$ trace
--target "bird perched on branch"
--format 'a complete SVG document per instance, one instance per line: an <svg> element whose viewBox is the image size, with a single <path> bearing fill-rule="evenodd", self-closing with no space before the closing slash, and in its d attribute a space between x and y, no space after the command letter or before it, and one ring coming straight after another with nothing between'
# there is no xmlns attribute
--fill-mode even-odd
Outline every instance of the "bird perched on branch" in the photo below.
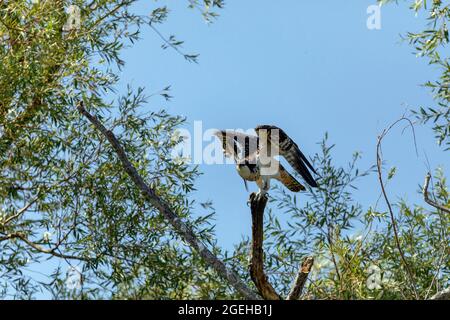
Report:
<svg viewBox="0 0 450 320"><path fill-rule="evenodd" d="M258 196L265 196L269 189L271 179L275 179L279 181L292 192L300 192L306 188L292 176L280 163L276 158L278 155L284 157L287 161L302 177L311 187L318 187L317 183L311 174L309 170L317 174L312 165L300 150L297 144L281 129L275 126L266 125L262 125L255 128L257 136L231 130L224 130L218 131L214 134L221 140L225 156L231 157L235 160L238 173L242 177L247 189L247 181L256 182L259 188Z"/></svg>

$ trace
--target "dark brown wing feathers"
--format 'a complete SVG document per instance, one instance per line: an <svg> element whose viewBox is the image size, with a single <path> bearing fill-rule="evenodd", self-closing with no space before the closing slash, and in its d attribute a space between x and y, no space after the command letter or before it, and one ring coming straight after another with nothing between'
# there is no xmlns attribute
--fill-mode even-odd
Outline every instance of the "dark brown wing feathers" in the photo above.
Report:
<svg viewBox="0 0 450 320"><path fill-rule="evenodd" d="M278 140L279 150L280 148L280 153L288 162L302 177L311 187L318 187L317 183L309 171L308 168L313 172L317 174L312 165L305 156L300 150L298 146L283 130L275 126L259 126L255 129L258 133L260 129L267 130L267 132L270 142L276 144ZM278 134L278 139L276 139L271 135Z"/></svg>

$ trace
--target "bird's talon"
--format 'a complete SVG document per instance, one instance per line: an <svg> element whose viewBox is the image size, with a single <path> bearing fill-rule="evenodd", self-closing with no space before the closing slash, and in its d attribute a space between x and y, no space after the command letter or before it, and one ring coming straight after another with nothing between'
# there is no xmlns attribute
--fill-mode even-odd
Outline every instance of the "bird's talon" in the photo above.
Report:
<svg viewBox="0 0 450 320"><path fill-rule="evenodd" d="M259 192L256 193L254 192L250 194L250 197L248 203L250 206L254 203L257 203L261 201L262 197L261 193Z"/></svg>
<svg viewBox="0 0 450 320"><path fill-rule="evenodd" d="M259 193L252 193L250 196L248 203L250 204L254 202L261 202L263 200L267 199L267 193L257 192Z"/></svg>

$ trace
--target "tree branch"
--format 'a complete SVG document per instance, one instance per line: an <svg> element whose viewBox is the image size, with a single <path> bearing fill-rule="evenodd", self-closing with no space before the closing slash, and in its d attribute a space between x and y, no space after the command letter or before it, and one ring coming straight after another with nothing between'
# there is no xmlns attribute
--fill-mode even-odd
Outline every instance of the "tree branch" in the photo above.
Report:
<svg viewBox="0 0 450 320"><path fill-rule="evenodd" d="M81 101L77 106L78 111L102 134L106 137L117 155L125 171L134 183L143 193L145 197L163 216L172 226L185 242L203 258L203 260L242 295L247 299L254 300L260 299L253 291L249 289L245 283L239 278L238 274L231 270L199 240L192 229L184 222L179 217L170 207L171 206L158 196L153 189L149 187L138 173L135 167L132 165L120 143L112 132L106 129L102 123L94 116L89 113L84 107Z"/></svg>
<svg viewBox="0 0 450 320"><path fill-rule="evenodd" d="M42 247L36 243L30 240L25 236L18 232L16 233L12 233L5 236L0 237L0 242L7 240L16 239L18 239L22 241L37 251L41 253L48 254L58 258L62 258L65 259L70 260L91 261L89 260L91 259L78 256L70 255L65 254L57 252L58 247L57 247L50 249L46 249Z"/></svg>
<svg viewBox="0 0 450 320"><path fill-rule="evenodd" d="M300 268L296 278L293 286L287 298L287 300L298 300L300 297L303 291L303 289L309 274L313 266L314 262L314 258L312 257L307 257L303 262Z"/></svg>
<svg viewBox="0 0 450 320"><path fill-rule="evenodd" d="M428 190L431 177L431 175L432 174L428 173L425 178L424 186L423 187L423 191L424 201L428 204L437 209L450 214L450 209L433 201L429 198L429 195Z"/></svg>
<svg viewBox="0 0 450 320"><path fill-rule="evenodd" d="M39 198L39 196L35 196L28 204L27 203L24 207L17 211L17 213L7 218L3 224L4 225L6 225L13 220L17 219L18 218L30 208Z"/></svg>
<svg viewBox="0 0 450 320"><path fill-rule="evenodd" d="M270 283L267 276L264 271L264 254L263 250L264 230L263 231L264 223L264 212L268 199L266 196L262 197L257 197L255 193L250 194L250 203L252 218L252 245L251 250L250 273L252 280L263 298L267 300L283 300ZM286 300L298 300L301 295L309 273L315 260L311 257L307 257L300 268L296 278L289 294Z"/></svg>
<svg viewBox="0 0 450 320"><path fill-rule="evenodd" d="M268 199L266 196L262 197L257 197L255 193L250 194L250 202L252 218L252 246L251 251L250 274L253 281L262 297L266 300L283 300L280 296L269 282L267 277L264 272L263 235L264 237L263 224L264 212Z"/></svg>

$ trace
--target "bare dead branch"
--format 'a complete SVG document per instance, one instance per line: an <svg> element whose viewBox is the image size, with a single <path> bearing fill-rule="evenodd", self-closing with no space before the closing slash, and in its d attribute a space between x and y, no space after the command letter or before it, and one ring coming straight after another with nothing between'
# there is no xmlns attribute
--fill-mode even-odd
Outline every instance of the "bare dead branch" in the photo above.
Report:
<svg viewBox="0 0 450 320"><path fill-rule="evenodd" d="M386 129L383 130L381 134L378 138L376 155L377 161L377 168L378 178L383 196L389 211L391 223L393 229L396 246L401 258L402 263L406 270L408 275L411 288L415 295L416 299L420 299L415 285L415 281L414 276L410 267L406 259L400 242L398 229L391 203L388 197L382 175L382 141L390 131L395 126L402 121L406 121L412 128L416 153L417 153L417 149L415 137L414 128L412 122L407 118L403 116L392 124Z"/></svg>
<svg viewBox="0 0 450 320"><path fill-rule="evenodd" d="M77 106L78 111L89 120L89 121L101 134L105 136L113 148L119 159L123 168L133 182L143 193L145 197L163 216L167 220L186 243L203 258L203 260L242 295L247 299L254 300L260 299L240 278L238 274L231 270L199 240L192 229L184 222L180 218L171 208L170 205L158 196L153 189L148 186L131 163L119 141L111 131L106 129L104 125L94 116L85 109L81 101Z"/></svg>
<svg viewBox="0 0 450 320"><path fill-rule="evenodd" d="M252 219L252 241L250 265L250 275L254 283L262 297L267 300L283 300L270 283L267 276L264 271L264 253L263 249L264 231L264 213L268 198L266 197L256 197L256 193L252 193L249 200L251 209ZM298 300L301 295L309 273L315 260L311 257L307 257L304 261L299 270L291 290L286 300Z"/></svg>
<svg viewBox="0 0 450 320"><path fill-rule="evenodd" d="M256 197L256 193L252 193L250 197L250 202L252 218L252 245L251 250L250 273L252 279L262 297L266 300L283 300L275 290L268 280L268 278L264 272L264 263L263 240L264 235L263 226L264 213L268 198L266 197Z"/></svg>
<svg viewBox="0 0 450 320"><path fill-rule="evenodd" d="M314 263L314 258L312 257L307 257L303 262L298 272L297 276L289 294L288 295L287 300L298 300L302 294L306 281Z"/></svg>
<svg viewBox="0 0 450 320"><path fill-rule="evenodd" d="M7 218L3 224L6 225L13 220L17 219L18 218L30 208L39 198L39 196L37 196L34 198L22 208L17 211L17 213Z"/></svg>
<svg viewBox="0 0 450 320"><path fill-rule="evenodd" d="M424 201L431 206L437 209L450 214L450 209L446 207L435 202L429 198L429 194L428 192L431 175L432 174L428 173L425 178L424 186L423 187L423 191Z"/></svg>

